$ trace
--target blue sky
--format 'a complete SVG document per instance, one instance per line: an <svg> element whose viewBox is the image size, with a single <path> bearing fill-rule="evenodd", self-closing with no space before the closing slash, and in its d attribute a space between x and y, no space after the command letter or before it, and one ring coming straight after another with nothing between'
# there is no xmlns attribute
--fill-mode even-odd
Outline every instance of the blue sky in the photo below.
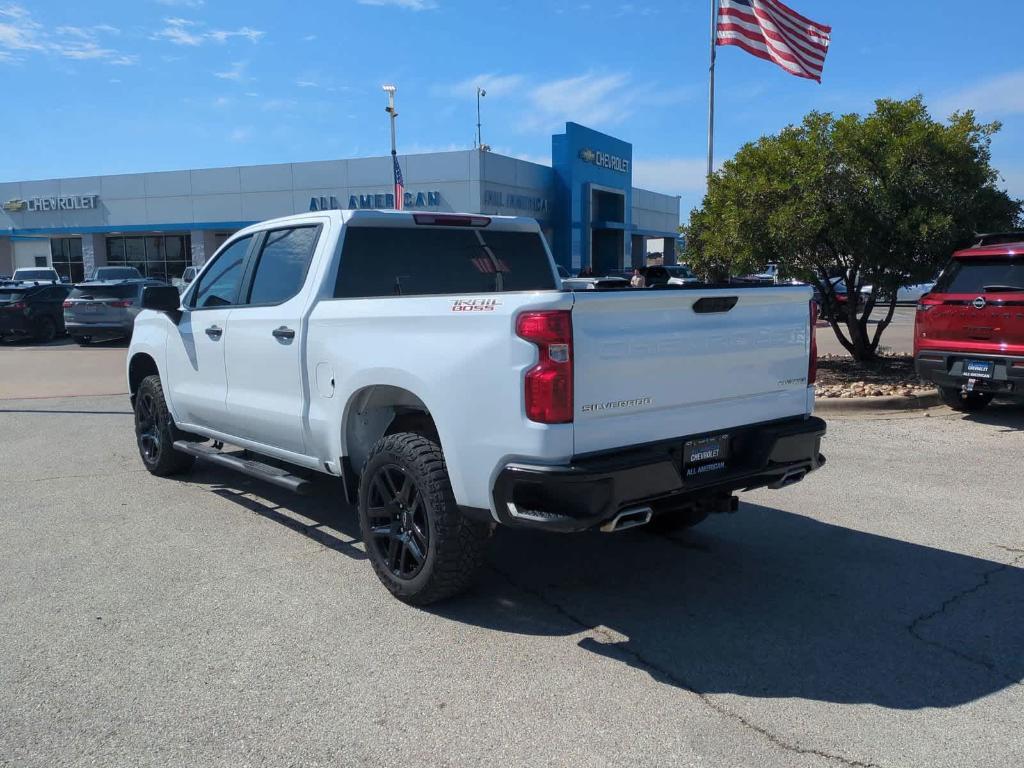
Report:
<svg viewBox="0 0 1024 768"><path fill-rule="evenodd" d="M683 196L683 216L699 200L703 185L710 2L693 0L630 3L562 0L467 2L463 0L335 0L323 3L225 2L218 0L95 0L79 3L0 0L0 75L5 98L0 123L0 180L367 156L389 151L382 82L398 83L400 152L469 148L474 138L476 84L484 85L484 141L500 152L549 163L551 135L570 119L633 142L635 184ZM993 156L1010 192L1024 198L1024 66L1016 24L993 25L963 0L828 2L824 0L793 0L796 10L834 29L822 85L799 79L736 48L719 48L716 153L719 162L747 141L799 120L808 110L867 111L877 97L907 97L921 91L937 115L972 106L982 119L1004 122Z"/></svg>

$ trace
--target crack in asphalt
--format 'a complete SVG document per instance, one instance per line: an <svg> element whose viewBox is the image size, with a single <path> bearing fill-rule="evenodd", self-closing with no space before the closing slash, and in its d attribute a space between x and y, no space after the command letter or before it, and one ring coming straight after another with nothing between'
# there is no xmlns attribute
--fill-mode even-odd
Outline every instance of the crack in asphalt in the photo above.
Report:
<svg viewBox="0 0 1024 768"><path fill-rule="evenodd" d="M948 609L962 600L990 586L994 576L1017 566L1024 558L1024 551L999 545L995 546L1010 552L1023 552L1010 562L1000 564L984 572L979 582L956 593L942 602L939 607L912 620L907 627L908 633L919 642L946 652L968 663L979 666L1014 686L1022 686L1021 681L1007 674L992 662L973 656L958 649L937 641L928 639L922 635L920 629L923 624L946 613Z"/></svg>
<svg viewBox="0 0 1024 768"><path fill-rule="evenodd" d="M511 575L490 563L490 568L515 588L534 597L574 625L589 633L610 641L606 644L609 654L616 653L625 663L645 671L656 680L665 681L692 694L713 711L736 722L761 736L781 750L795 754L819 757L853 768L884 768L876 763L862 761L795 744L764 727L753 722L745 716L726 707L695 687L676 673L645 657L640 651L628 647L610 632L599 626L595 627L546 594L540 589L531 587L518 581Z"/></svg>

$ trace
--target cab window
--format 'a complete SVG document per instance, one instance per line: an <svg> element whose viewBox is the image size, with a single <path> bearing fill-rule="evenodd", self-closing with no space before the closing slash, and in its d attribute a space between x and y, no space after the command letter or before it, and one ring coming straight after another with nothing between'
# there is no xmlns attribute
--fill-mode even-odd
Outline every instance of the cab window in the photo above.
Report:
<svg viewBox="0 0 1024 768"><path fill-rule="evenodd" d="M238 298L246 255L252 243L253 236L246 236L231 243L215 257L213 262L204 272L194 292L191 304L193 308L200 309L234 305L238 303Z"/></svg>

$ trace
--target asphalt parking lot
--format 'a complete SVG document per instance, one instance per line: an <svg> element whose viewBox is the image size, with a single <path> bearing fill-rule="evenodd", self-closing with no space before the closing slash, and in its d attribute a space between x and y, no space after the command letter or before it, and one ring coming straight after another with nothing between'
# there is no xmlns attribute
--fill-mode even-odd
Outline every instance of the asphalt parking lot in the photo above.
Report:
<svg viewBox="0 0 1024 768"><path fill-rule="evenodd" d="M745 494L740 511L667 539L642 532L549 536L500 531L481 582L469 596L428 610L410 608L390 598L366 564L353 515L326 481L313 497L297 497L222 470L201 468L179 481L150 477L137 458L127 397L92 395L0 400L0 765L24 766L653 765L734 766L1012 766L1024 762L1024 537L1019 466L1024 444L1024 408L999 405L970 419L943 409L908 414L830 419L826 467L796 487ZM107 366L59 357L107 351L67 349L51 363L73 366L83 391L98 391ZM0 347L0 380L9 381L11 370Z"/></svg>

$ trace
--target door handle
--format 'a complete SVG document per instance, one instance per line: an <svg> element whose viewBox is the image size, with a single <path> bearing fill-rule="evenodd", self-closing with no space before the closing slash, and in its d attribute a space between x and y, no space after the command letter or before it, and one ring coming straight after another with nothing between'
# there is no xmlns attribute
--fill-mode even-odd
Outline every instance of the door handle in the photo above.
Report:
<svg viewBox="0 0 1024 768"><path fill-rule="evenodd" d="M282 326L272 331L272 335L279 340L293 340L295 336L295 330Z"/></svg>
<svg viewBox="0 0 1024 768"><path fill-rule="evenodd" d="M205 329L205 332L207 336L214 340L219 340L223 334L223 330L217 325L213 325Z"/></svg>

